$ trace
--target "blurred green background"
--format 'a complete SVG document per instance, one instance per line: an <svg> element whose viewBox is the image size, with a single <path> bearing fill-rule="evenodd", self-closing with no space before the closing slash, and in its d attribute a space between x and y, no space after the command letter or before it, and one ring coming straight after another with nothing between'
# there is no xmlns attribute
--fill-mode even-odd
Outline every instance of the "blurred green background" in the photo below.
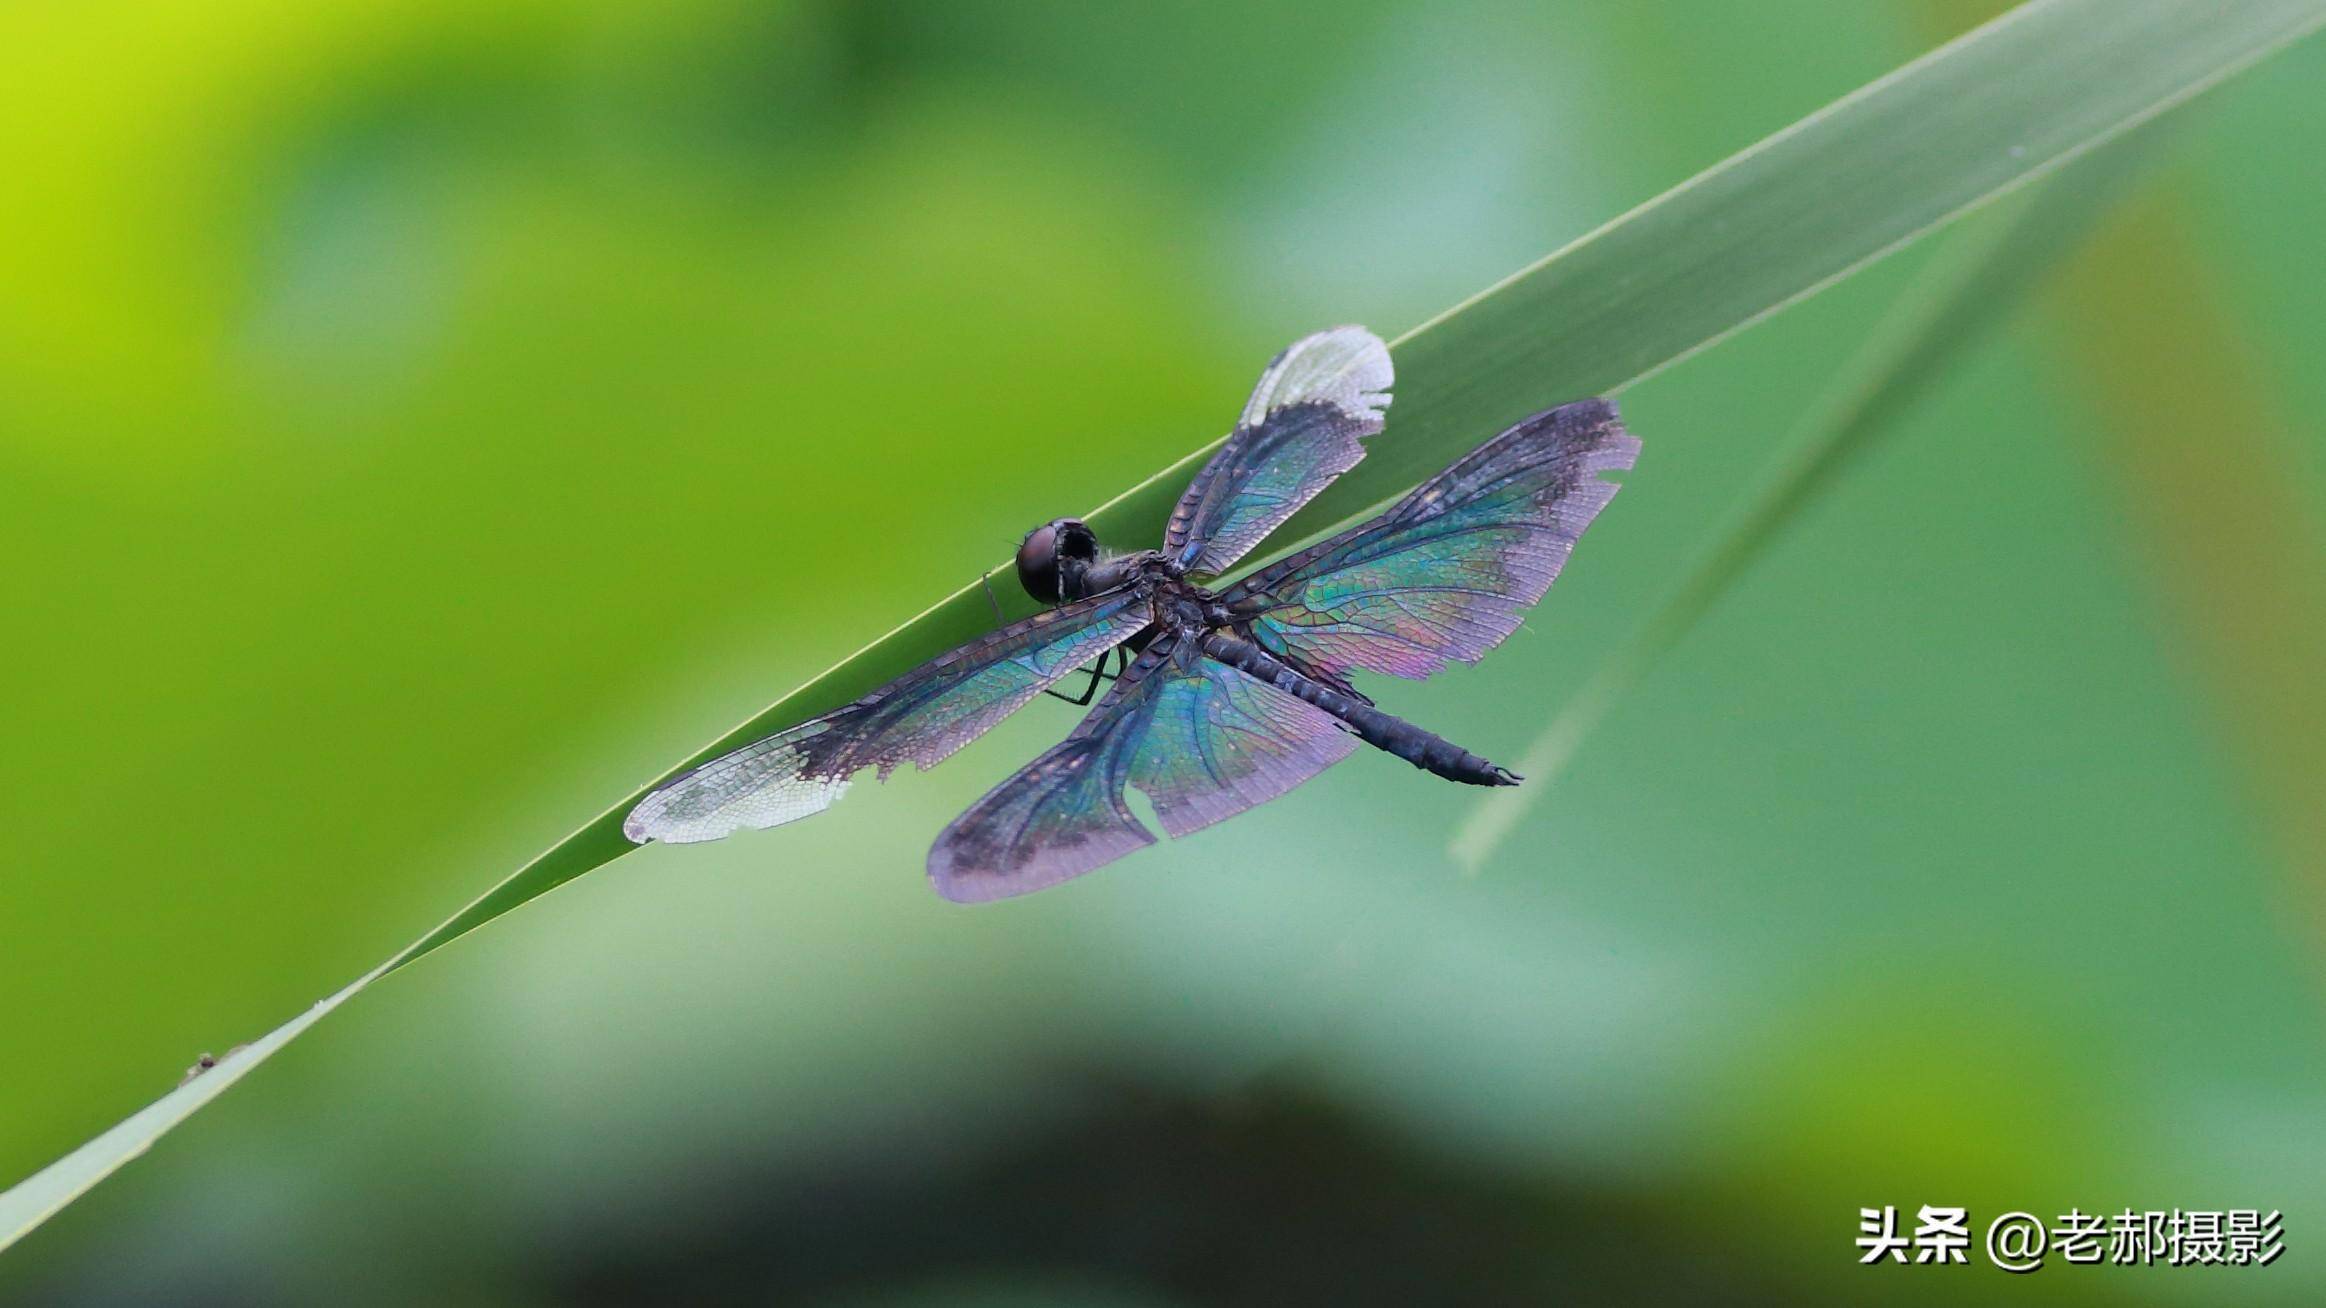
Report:
<svg viewBox="0 0 2326 1308"><path fill-rule="evenodd" d="M1608 725L1482 875L1462 876L1443 849L1473 796L1371 756L1232 824L1005 908L963 912L924 887L921 857L945 819L1075 720L1044 700L936 773L903 776L795 829L624 858L379 987L0 1262L0 1296L69 1303L1068 1302L1985 1301L2319 1302L2326 1283L2326 1110L2316 676L2326 496L2326 187L2326 48L2311 42L2183 114L2161 169L2068 269L1962 356ZM1029 524L1099 502L1223 430L1269 352L1333 321L1395 333L2001 8L1942 0L1258 5L214 2L207 5L17 5L0 12L0 549L5 551L0 911L0 1180L23 1175L339 986L635 785L1005 555ZM1627 394L1646 455L1529 630L1480 668L1378 692L1384 703L1491 757L1514 756L1668 585L1927 255L1928 242ZM1857 1268L1859 1206L2281 1208L2289 1253L2269 1269Z"/></svg>

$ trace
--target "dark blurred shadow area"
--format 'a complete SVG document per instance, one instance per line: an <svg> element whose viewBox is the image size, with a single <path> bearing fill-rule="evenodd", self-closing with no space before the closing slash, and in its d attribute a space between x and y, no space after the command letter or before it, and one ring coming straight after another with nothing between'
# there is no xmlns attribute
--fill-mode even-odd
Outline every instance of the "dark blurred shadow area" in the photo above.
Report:
<svg viewBox="0 0 2326 1308"><path fill-rule="evenodd" d="M941 1152L888 1146L877 1118L864 1122L857 1147L778 1159L700 1156L674 1162L647 1206L571 1211L564 1226L543 1226L495 1254L491 1301L584 1306L782 1304L1461 1305L1567 1302L1695 1305L1787 1302L1751 1268L1658 1201L1584 1178L1446 1156L1294 1078L1271 1078L1233 1093L1207 1094L1091 1066L1051 1068L1044 1108L1018 1118L1014 1136ZM122 1276L121 1266L67 1267L23 1302L89 1308L134 1304L235 1307L310 1303L269 1276L264 1259L162 1260L164 1277ZM460 1301L487 1288L461 1279L459 1250L412 1248L394 1286L342 1282L346 1302ZM900 1124L896 1140L917 1141L925 1123Z"/></svg>
<svg viewBox="0 0 2326 1308"><path fill-rule="evenodd" d="M1023 1296L1015 1301L1218 1304L1512 1304L1584 1295L1601 1302L1696 1304L1760 1301L1708 1252L1675 1245L1647 1258L1668 1218L1637 1199L1554 1178L1510 1175L1433 1156L1305 1086L1284 1081L1217 1098L1090 1072L1068 1078L1081 1107L1029 1126L1028 1135L965 1167L931 1172L906 1156L826 1158L814 1167L705 1170L649 1245L630 1236L622 1221L564 1232L529 1263L553 1301L588 1305L959 1301L954 1293Z"/></svg>

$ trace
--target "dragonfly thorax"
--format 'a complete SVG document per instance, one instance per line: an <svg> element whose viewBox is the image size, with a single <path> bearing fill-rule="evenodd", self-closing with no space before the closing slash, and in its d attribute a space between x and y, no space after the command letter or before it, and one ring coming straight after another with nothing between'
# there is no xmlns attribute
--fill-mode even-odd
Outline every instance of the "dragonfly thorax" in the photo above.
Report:
<svg viewBox="0 0 2326 1308"><path fill-rule="evenodd" d="M1160 587L1179 582L1180 572L1160 552L1150 550L1104 557L1076 570L1071 570L1067 579L1067 600L1083 598L1126 587L1139 587L1152 594Z"/></svg>
<svg viewBox="0 0 2326 1308"><path fill-rule="evenodd" d="M1229 624L1230 616L1210 590L1174 575L1157 577L1151 586L1151 608L1155 624L1161 629L1191 636Z"/></svg>

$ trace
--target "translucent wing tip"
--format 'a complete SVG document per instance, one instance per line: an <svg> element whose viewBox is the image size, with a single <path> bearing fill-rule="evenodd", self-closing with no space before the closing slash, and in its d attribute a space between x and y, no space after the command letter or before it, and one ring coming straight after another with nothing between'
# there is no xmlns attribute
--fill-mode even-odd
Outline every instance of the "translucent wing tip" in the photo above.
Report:
<svg viewBox="0 0 2326 1308"><path fill-rule="evenodd" d="M1316 332L1290 345L1271 365L1259 388L1255 390L1240 421L1245 427L1258 425L1272 408L1305 400L1324 400L1377 430L1394 384L1394 367L1386 342L1361 325L1342 325Z"/></svg>
<svg viewBox="0 0 2326 1308"><path fill-rule="evenodd" d="M822 811L838 799L849 786L846 780L797 780L735 801L714 805L705 798L685 792L682 782L647 796L624 818L623 833L633 843L693 844L721 839L743 829L762 829L789 823Z"/></svg>
<svg viewBox="0 0 2326 1308"><path fill-rule="evenodd" d="M1328 329L1312 338L1331 359L1330 365L1345 378L1359 405L1375 412L1389 405L1394 382L1394 364L1387 345L1379 336L1360 325L1343 325Z"/></svg>
<svg viewBox="0 0 2326 1308"><path fill-rule="evenodd" d="M637 803L625 818L622 832L632 843L696 843L719 839L745 828L760 829L781 825L822 811L841 796L849 784L846 778L808 775L802 742L827 728L820 720L748 745L662 784Z"/></svg>

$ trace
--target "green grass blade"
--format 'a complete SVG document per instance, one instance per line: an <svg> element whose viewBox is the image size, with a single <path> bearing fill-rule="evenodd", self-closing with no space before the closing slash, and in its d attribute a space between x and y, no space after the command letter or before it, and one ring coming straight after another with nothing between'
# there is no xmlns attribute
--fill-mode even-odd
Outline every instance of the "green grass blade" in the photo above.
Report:
<svg viewBox="0 0 2326 1308"><path fill-rule="evenodd" d="M1390 438L1287 527L1287 540L1356 514L1394 495L1519 415L1562 400L1619 389L1812 293L1962 212L2002 194L2204 90L2326 21L2326 0L2247 0L2221 7L2172 0L2037 0L1846 97L1411 331L1395 343L1399 385ZM789 695L699 754L698 759L788 722L831 708L991 625L975 586L959 591ZM225 1088L222 1066L0 1196L0 1248L12 1242ZM608 810L331 1001L627 851L618 823L635 795ZM1104 536L1121 541L1154 537L1201 450L1104 506L1093 518ZM229 1061L238 1075L315 1020L314 1010Z"/></svg>
<svg viewBox="0 0 2326 1308"><path fill-rule="evenodd" d="M2326 922L2316 910L2326 878L2326 682L2326 570L2318 566L2326 531L2285 434L2302 429L2281 407L2284 387L2222 302L2221 290L2194 235L2196 200L2185 178L2125 204L2054 281L2053 311L2066 380L2086 394L2099 421L2097 450L2122 521L2128 553L2154 590L2167 639L2187 661L2289 884L2290 919L2317 932Z"/></svg>
<svg viewBox="0 0 2326 1308"><path fill-rule="evenodd" d="M2079 241L2152 155L2150 131L2101 150L2015 204L2015 211L1962 234L1917 277L1785 443L1763 484L1731 516L1648 616L1563 706L1514 767L1531 784L1488 793L1475 803L1448 845L1451 856L1472 873L1478 872L1552 786L1607 713L1669 654L1797 517L1881 436L1955 355L1994 325Z"/></svg>
<svg viewBox="0 0 2326 1308"><path fill-rule="evenodd" d="M155 1141L235 1084L250 1070L384 973L383 965L251 1043L233 1050L210 1068L83 1145L0 1196L0 1249L6 1248L128 1162L144 1154Z"/></svg>

